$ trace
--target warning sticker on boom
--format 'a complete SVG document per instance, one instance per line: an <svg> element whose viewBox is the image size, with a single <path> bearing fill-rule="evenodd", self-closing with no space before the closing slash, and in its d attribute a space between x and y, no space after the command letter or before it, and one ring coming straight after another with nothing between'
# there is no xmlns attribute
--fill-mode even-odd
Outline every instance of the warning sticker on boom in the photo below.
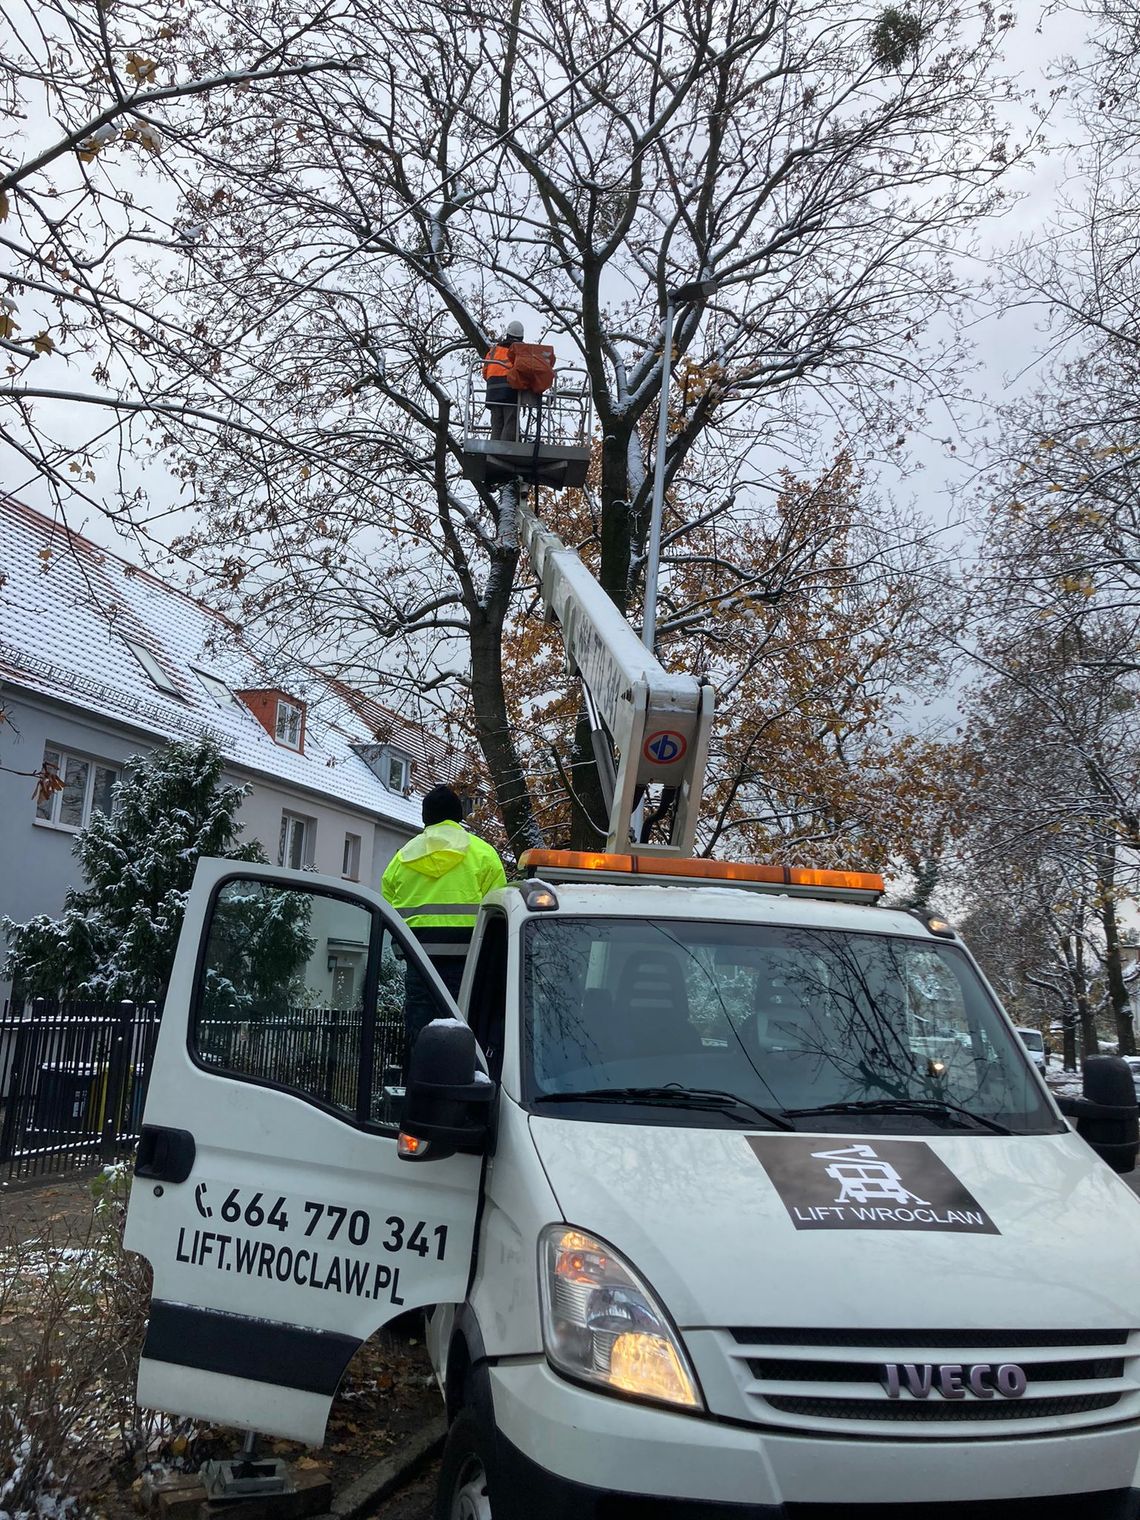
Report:
<svg viewBox="0 0 1140 1520"><path fill-rule="evenodd" d="M659 765L669 765L680 761L686 753L687 741L683 735L674 731L660 730L647 737L643 745L643 754L644 758Z"/></svg>

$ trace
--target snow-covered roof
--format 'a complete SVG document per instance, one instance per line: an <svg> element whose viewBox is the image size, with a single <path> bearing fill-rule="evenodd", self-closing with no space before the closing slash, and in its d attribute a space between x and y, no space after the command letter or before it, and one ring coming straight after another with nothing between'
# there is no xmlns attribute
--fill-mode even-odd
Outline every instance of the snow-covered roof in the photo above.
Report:
<svg viewBox="0 0 1140 1520"><path fill-rule="evenodd" d="M306 704L305 753L278 744L246 706L220 689L271 690L283 683L256 655L256 630L241 629L185 592L13 500L0 498L0 680L162 738L184 739L212 733L230 764L289 786L312 791L417 830L420 825L420 795L438 782L453 780L465 766L463 753L351 688L303 667L288 672L287 691ZM388 790L352 747L379 739L413 760L411 796Z"/></svg>

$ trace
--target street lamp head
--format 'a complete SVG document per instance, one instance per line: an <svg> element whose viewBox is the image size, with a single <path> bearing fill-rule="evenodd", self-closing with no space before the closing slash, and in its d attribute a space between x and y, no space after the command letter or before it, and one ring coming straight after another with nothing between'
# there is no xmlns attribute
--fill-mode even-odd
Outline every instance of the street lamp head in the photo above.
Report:
<svg viewBox="0 0 1140 1520"><path fill-rule="evenodd" d="M684 302L690 302L709 297L714 294L718 287L720 281L715 277L709 277L704 279L691 281L667 291L667 298L670 304L678 304Z"/></svg>

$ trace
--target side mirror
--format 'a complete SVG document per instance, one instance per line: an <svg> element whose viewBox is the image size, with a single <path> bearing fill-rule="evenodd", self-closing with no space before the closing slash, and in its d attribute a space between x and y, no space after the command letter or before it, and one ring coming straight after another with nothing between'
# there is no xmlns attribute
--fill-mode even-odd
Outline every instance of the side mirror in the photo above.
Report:
<svg viewBox="0 0 1140 1520"><path fill-rule="evenodd" d="M490 1105L497 1091L494 1083L477 1068L475 1036L468 1026L457 1020L436 1019L420 1032L412 1049L397 1151L401 1158L413 1161L443 1159L458 1151L476 1153L483 1150L487 1140Z"/></svg>
<svg viewBox="0 0 1140 1520"><path fill-rule="evenodd" d="M1140 1114L1130 1069L1123 1059L1113 1056L1094 1056L1087 1059L1084 1070L1083 1094L1081 1098L1058 1098L1058 1105L1062 1113L1077 1119L1077 1131L1101 1158L1118 1173L1127 1173L1135 1167L1140 1146Z"/></svg>

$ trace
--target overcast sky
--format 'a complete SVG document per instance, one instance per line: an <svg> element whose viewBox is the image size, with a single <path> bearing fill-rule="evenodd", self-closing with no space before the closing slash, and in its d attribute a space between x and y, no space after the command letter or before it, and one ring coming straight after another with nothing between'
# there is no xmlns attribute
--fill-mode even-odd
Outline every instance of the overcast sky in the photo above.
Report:
<svg viewBox="0 0 1140 1520"><path fill-rule="evenodd" d="M970 326L977 369L966 378L974 399L953 419L935 404L931 410L930 436L915 440L903 468L885 466L876 472L877 482L901 501L915 501L932 522L947 526L945 544L948 557L971 553L971 534L959 524L972 513L971 484L982 453L981 444L998 403L1034 385L1039 357L1047 341L1042 330L1046 315L1038 309L1012 306L1000 311L979 306ZM1051 220L1060 188L1072 170L1062 148L1074 129L1063 104L1056 108L1043 136L1053 152L1039 152L1012 172L1006 186L1016 202L1004 216L978 229L978 258L962 264L963 285L979 282L1001 264L1003 254L1018 240L1033 237ZM1086 23L1067 9L1050 12L1032 4L1006 38L1007 71L1020 73L1022 87L1040 103L1048 97L1050 64L1066 53L1081 53ZM107 422L94 408L74 407L52 413L52 429L80 447ZM117 537L112 524L80 502L69 517L72 526L130 558L138 558L136 545ZM174 505L180 498L178 484L166 478L160 463L130 466L157 504ZM12 463L5 487L31 504L52 510L45 489ZM1029 100L1014 114L1015 137L1025 136L1033 126ZM178 517L163 520L164 538L174 530Z"/></svg>

